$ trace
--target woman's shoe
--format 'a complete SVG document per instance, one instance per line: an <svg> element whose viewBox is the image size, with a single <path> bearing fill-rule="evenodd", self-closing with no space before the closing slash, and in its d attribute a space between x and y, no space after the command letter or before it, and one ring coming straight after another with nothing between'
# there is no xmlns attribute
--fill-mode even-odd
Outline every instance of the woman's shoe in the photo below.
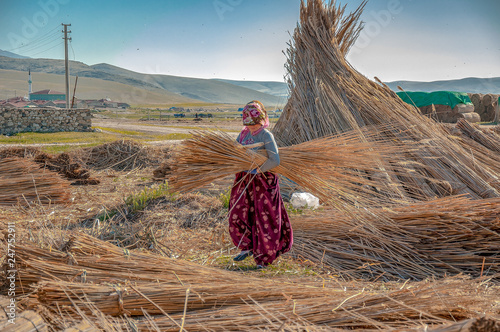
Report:
<svg viewBox="0 0 500 332"><path fill-rule="evenodd" d="M233 261L242 261L253 254L252 251L248 250L244 251L243 251L233 258Z"/></svg>

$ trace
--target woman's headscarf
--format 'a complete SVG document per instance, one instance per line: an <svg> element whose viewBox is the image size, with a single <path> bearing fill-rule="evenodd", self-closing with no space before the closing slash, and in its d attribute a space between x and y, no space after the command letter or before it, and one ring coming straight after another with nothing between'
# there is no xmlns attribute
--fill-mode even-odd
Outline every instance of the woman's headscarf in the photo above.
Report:
<svg viewBox="0 0 500 332"><path fill-rule="evenodd" d="M245 105L242 112L243 122L244 126L245 126L242 130L240 134L240 141L248 134L249 130L246 126L258 124L262 124L262 127L251 135L256 135L260 132L265 128L269 127L269 119L267 113L264 106L261 102L257 100L253 100Z"/></svg>
<svg viewBox="0 0 500 332"><path fill-rule="evenodd" d="M242 112L243 122L244 126L258 124L260 123L264 125L267 119L267 113L263 105L260 101L254 100L245 105Z"/></svg>

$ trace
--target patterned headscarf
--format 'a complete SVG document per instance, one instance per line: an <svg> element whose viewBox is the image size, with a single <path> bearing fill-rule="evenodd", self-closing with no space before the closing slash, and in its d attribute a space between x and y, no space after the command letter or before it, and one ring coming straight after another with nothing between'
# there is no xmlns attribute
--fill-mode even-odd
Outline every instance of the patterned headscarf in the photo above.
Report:
<svg viewBox="0 0 500 332"><path fill-rule="evenodd" d="M242 112L243 119L243 123L245 126L258 124L260 123L264 125L268 120L267 113L263 105L260 101L254 100L246 104Z"/></svg>
<svg viewBox="0 0 500 332"><path fill-rule="evenodd" d="M251 139L244 141L243 140L247 135L250 131L247 126L249 125L262 124L261 128L253 133L252 132L252 136L256 135L269 126L269 119L266 111L263 104L260 101L254 100L246 104L242 112L243 121L244 127L240 134L240 143L245 144L252 144L254 139Z"/></svg>

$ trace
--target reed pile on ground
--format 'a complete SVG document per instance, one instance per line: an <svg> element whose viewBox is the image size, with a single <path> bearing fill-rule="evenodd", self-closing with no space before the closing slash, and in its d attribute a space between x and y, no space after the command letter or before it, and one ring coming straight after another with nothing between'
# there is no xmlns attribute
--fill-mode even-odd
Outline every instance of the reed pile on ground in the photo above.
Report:
<svg viewBox="0 0 500 332"><path fill-rule="evenodd" d="M399 203L397 197L386 196L384 190L379 190L381 183L372 179L377 175L381 177L388 176L388 172L381 172L379 160L392 156L393 171L406 168L410 164L397 158L404 152L402 148L394 144L361 141L357 132L351 132L306 142L292 146L279 148L280 165L272 170L289 179L319 197L323 202L333 204L337 206L370 205L392 202ZM169 161L171 171L168 182L171 189L182 192L190 191L211 183L214 181L242 171L258 168L268 157L240 144L223 132L193 132L191 138L183 141L175 151ZM371 137L369 133L365 131L365 137ZM379 128L372 132L380 132Z"/></svg>
<svg viewBox="0 0 500 332"><path fill-rule="evenodd" d="M423 148L405 153L404 158L425 166L417 167L413 164L404 171L392 176L386 181L387 189L403 199L408 196L423 197L427 199L455 194L465 194L476 199L500 196L498 183L488 183L499 172L484 161L479 162L458 143L448 138L445 132L438 123L424 116L415 108L405 103L383 83L375 83L356 71L345 59L350 46L355 40L361 28L359 20L365 2L352 14L344 15L344 7L336 6L336 2L326 2L319 0L301 1L300 22L293 35L293 40L287 52L287 67L291 96L280 118L272 130L280 146L287 146L300 143L324 136L347 131L370 125L389 124L393 129L384 131L379 139L405 142L409 141L419 144ZM390 160L385 160L381 167L386 170L391 170ZM435 182L421 181L414 176L434 179Z"/></svg>
<svg viewBox="0 0 500 332"><path fill-rule="evenodd" d="M484 146L490 150L494 153L498 154L500 151L500 135L499 135L493 131L486 129L482 129L477 125L472 124L465 120L462 119L457 122L456 127L462 131L463 133Z"/></svg>
<svg viewBox="0 0 500 332"><path fill-rule="evenodd" d="M38 164L25 159L15 158L5 158L0 160L0 205L30 204L69 203L70 199L69 182L63 179L55 173L48 170L41 169Z"/></svg>
<svg viewBox="0 0 500 332"><path fill-rule="evenodd" d="M424 324L448 324L454 321L482 317L477 313L498 316L497 289L487 281L453 278L433 282L407 283L380 288L371 284L316 281L284 281L264 279L154 255L144 252L126 250L83 234L79 234L49 250L25 243L18 247L20 267L17 289L30 295L21 302L25 307L41 309L41 314L52 322L71 317L75 319L85 317L97 325L103 316L121 317L141 331L156 330L167 331L184 329L188 331L217 330L252 330L282 328L286 330L307 327L312 331L327 328L367 329L416 328Z"/></svg>
<svg viewBox="0 0 500 332"><path fill-rule="evenodd" d="M493 319L485 317L470 319L458 322L451 323L444 326L435 328L425 329L430 332L500 332L500 321Z"/></svg>
<svg viewBox="0 0 500 332"><path fill-rule="evenodd" d="M11 297L1 296L0 294L0 330L4 332L26 332L37 331L44 332L48 331L48 325L39 314L30 310L21 312L20 308L17 307L15 302L12 306Z"/></svg>
<svg viewBox="0 0 500 332"><path fill-rule="evenodd" d="M49 154L44 152L38 148L34 147L8 147L0 150L0 161L2 158L11 157L26 158L32 160L37 163L42 167L58 173L68 179L73 180L72 184L78 185L89 184L94 185L99 184L99 180L90 177L90 173L87 169L83 169L81 164L77 163L68 153L54 154Z"/></svg>
<svg viewBox="0 0 500 332"><path fill-rule="evenodd" d="M449 134L450 139L454 139L456 143L461 145L470 155L480 162L488 164L491 169L500 169L500 155L497 151L496 144L500 144L500 133L495 132L495 128L483 128L479 126L472 126L474 131L470 132L472 130L467 126L462 126L463 130L455 126L451 128L446 128ZM486 181L496 187L500 184L500 178L494 174L485 174L485 176L492 176ZM477 168L476 171L481 172L481 168ZM480 130L480 132L475 131L476 130Z"/></svg>
<svg viewBox="0 0 500 332"><path fill-rule="evenodd" d="M113 142L100 145L93 147L79 149L72 152L72 157L87 167L98 170L107 169L111 169L119 171L128 171L151 166L158 166L168 155L169 148L160 149L143 145L141 143L129 140L118 140Z"/></svg>
<svg viewBox="0 0 500 332"><path fill-rule="evenodd" d="M19 147L15 146L17 147L8 147L0 148L0 159L6 158L8 157L29 158L33 158L38 155L43 153L40 148L27 146L25 147Z"/></svg>
<svg viewBox="0 0 500 332"><path fill-rule="evenodd" d="M34 161L44 166L43 167L56 172L68 179L73 180L72 184L77 185L96 185L101 182L97 179L90 177L90 173L88 169L84 169L80 163L74 161L70 154L66 153L62 153L53 155L45 153L42 153L35 156Z"/></svg>
<svg viewBox="0 0 500 332"><path fill-rule="evenodd" d="M405 279L422 280L431 276L442 277L449 275L466 274L475 277L486 276L500 279L500 206L500 198L470 200L464 197L450 197L415 204L400 208L368 211L361 222L336 212L327 210L308 216L297 216L292 219L294 234L293 255L322 264L347 279L390 280Z"/></svg>

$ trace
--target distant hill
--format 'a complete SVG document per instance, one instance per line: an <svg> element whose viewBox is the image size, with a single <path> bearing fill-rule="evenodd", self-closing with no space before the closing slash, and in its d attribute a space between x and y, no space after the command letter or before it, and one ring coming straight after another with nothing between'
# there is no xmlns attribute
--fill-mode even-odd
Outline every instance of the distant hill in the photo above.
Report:
<svg viewBox="0 0 500 332"><path fill-rule="evenodd" d="M424 92L441 91L449 91L473 93L483 93L500 94L500 77L492 78L474 78L468 78L453 80L448 80L427 82L409 81L397 81L386 83L393 91L399 91L397 87L398 85L407 91L420 91Z"/></svg>
<svg viewBox="0 0 500 332"><path fill-rule="evenodd" d="M274 95L279 97L288 98L289 95L288 86L285 82L263 81L242 81L222 79L214 79L216 80L236 85L244 87L268 94Z"/></svg>
<svg viewBox="0 0 500 332"><path fill-rule="evenodd" d="M287 101L282 98L235 84L209 79L190 78L166 75L156 75L142 74L107 64L98 64L90 66L80 62L70 61L70 76L76 76L93 78L120 83L141 89L154 91L161 90L192 100L200 102L238 104L243 104L256 98L267 105L274 106L282 105ZM64 61L52 59L17 59L5 57L0 57L0 69L22 71L27 72L30 68L32 73L39 72L64 75ZM106 94L106 90L104 85L102 93Z"/></svg>
<svg viewBox="0 0 500 332"><path fill-rule="evenodd" d="M156 96L164 95L166 99L164 103L170 103L170 100L187 100L200 103L221 103L241 105L253 99L257 99L270 106L282 107L288 99L288 85L282 82L250 81L242 81L222 79L204 79L154 74L142 74L104 63L90 66L84 63L76 61L70 61L70 71L71 77L77 75L81 78L90 78L122 84L123 89L129 91L134 88L141 92L141 96L148 95L145 91L150 91ZM445 90L461 92L490 93L500 94L500 77L496 78L469 78L454 80L427 82L403 81L388 82L387 85L396 92L398 85L409 91L423 91L427 92ZM14 57L0 56L0 69L17 71L27 73L28 69L33 73L42 73L64 75L64 60L49 59L15 58L16 54L6 52ZM88 98L101 98L112 93L108 91L106 84L100 84L99 94ZM39 86L40 90L49 87L43 86L42 81L33 77L34 86ZM142 104L162 103L156 97L154 102L141 97ZM64 91L64 87L60 85L57 89ZM27 89L24 85L22 90Z"/></svg>
<svg viewBox="0 0 500 332"><path fill-rule="evenodd" d="M268 105L274 106L285 103L279 97L241 86L211 79L204 79L154 74L144 74L131 71L122 68L107 64L97 64L90 67L98 71L129 78L141 81L172 92L191 98L214 103L220 102L234 104L242 104L254 99L257 99Z"/></svg>
<svg viewBox="0 0 500 332"><path fill-rule="evenodd" d="M8 57L13 58L23 59L30 58L25 56L24 56L13 53L8 51L0 50L0 56Z"/></svg>
<svg viewBox="0 0 500 332"><path fill-rule="evenodd" d="M77 86L76 97L80 99L99 99L108 97L112 100L128 103L132 105L157 104L200 104L200 101L176 94L162 89L156 88L146 89L126 84L88 77L79 77ZM0 69L0 99L5 99L17 96L27 96L28 92L28 76L26 71L20 71ZM48 89L64 91L64 76L55 74L36 72L32 72L33 86L33 91ZM71 80L72 88L69 95L73 96L74 76Z"/></svg>

